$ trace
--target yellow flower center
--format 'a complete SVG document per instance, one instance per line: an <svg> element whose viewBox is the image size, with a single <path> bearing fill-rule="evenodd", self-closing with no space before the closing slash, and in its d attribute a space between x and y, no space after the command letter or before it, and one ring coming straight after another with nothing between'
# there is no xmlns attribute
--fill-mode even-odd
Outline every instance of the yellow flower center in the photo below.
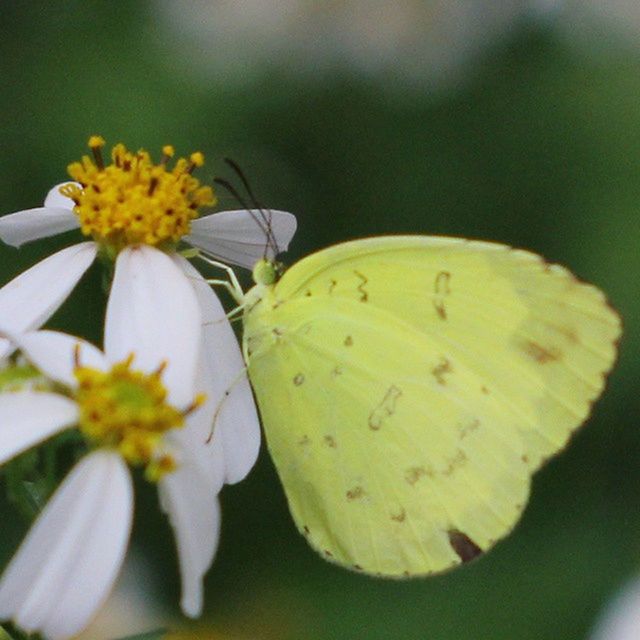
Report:
<svg viewBox="0 0 640 640"><path fill-rule="evenodd" d="M78 383L76 398L79 408L79 428L89 440L98 444L116 448L131 465L145 467L145 476L152 481L156 481L165 473L172 471L176 468L176 462L170 451L163 444L163 435L171 429L182 427L186 415L202 403L203 397L197 397L192 405L186 411L180 411L167 403L167 391L161 380L162 368L151 374L131 369L132 355L126 360L114 365L110 371L102 371L88 367L76 366L74 373Z"/></svg>
<svg viewBox="0 0 640 640"><path fill-rule="evenodd" d="M213 205L216 201L211 186L201 186L199 181L191 175L194 169L204 164L203 153L192 153L189 159L179 158L170 170L166 164L174 155L173 147L165 145L160 163L154 165L148 152L141 150L133 154L122 144L116 144L111 153L112 164L105 166L102 155L105 140L99 136L92 136L88 143L93 157L83 156L82 160L68 165L68 175L82 186L68 184L60 187L60 193L72 199L75 204L74 211L79 219L82 233L91 236L105 248L114 254L128 245L142 243L158 247L174 246L184 235L189 233L191 220L197 217L199 207Z"/></svg>

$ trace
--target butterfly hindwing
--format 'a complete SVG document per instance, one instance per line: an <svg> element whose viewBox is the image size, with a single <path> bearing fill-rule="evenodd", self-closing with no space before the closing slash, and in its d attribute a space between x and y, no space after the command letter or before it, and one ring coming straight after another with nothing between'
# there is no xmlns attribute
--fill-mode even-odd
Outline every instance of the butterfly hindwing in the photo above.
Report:
<svg viewBox="0 0 640 640"><path fill-rule="evenodd" d="M526 501L530 477L522 456L522 443L513 430L502 424L502 412L495 400L482 394L478 377L455 362L458 377L449 381L439 370L443 353L418 332L390 319L376 309L368 311L350 301L336 301L329 312L320 301L313 301L299 314L295 302L273 311L274 326L281 329L264 359L258 355L250 361L250 372L263 418L269 447L284 485L294 519L311 544L330 559L367 572L398 576L439 572L491 546L514 526ZM468 386L476 391L461 393Z"/></svg>

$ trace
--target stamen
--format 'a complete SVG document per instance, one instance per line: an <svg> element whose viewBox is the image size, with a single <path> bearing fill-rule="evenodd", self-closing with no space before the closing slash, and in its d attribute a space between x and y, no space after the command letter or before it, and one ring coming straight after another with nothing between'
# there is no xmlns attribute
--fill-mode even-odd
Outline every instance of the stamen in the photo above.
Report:
<svg viewBox="0 0 640 640"><path fill-rule="evenodd" d="M62 185L59 189L60 194L64 196L69 198L77 205L79 204L80 200L79 196L80 190L75 184L70 183Z"/></svg>
<svg viewBox="0 0 640 640"><path fill-rule="evenodd" d="M161 164L164 165L175 155L175 150L173 146L169 145L165 145L162 149L163 154L161 160Z"/></svg>
<svg viewBox="0 0 640 640"><path fill-rule="evenodd" d="M185 173L191 174L195 168L203 166L204 162L204 155L200 152L196 152L190 155L189 163L185 169Z"/></svg>
<svg viewBox="0 0 640 640"><path fill-rule="evenodd" d="M196 396L190 405L184 409L182 413L185 418L205 403L207 397L205 393L201 393L196 395Z"/></svg>
<svg viewBox="0 0 640 640"><path fill-rule="evenodd" d="M167 360L163 360L159 365L155 371L150 375L152 375L158 378L160 378L162 374L165 370L168 364Z"/></svg>
<svg viewBox="0 0 640 640"><path fill-rule="evenodd" d="M93 154L96 165L101 171L104 169L104 163L101 150L105 145L105 140L100 136L95 135L90 137L89 142L89 146Z"/></svg>
<svg viewBox="0 0 640 640"><path fill-rule="evenodd" d="M74 368L77 368L76 369L80 367L80 351L81 347L80 343L76 343L74 346L73 354Z"/></svg>
<svg viewBox="0 0 640 640"><path fill-rule="evenodd" d="M174 458L170 454L165 454L151 462L145 469L145 478L150 482L158 482L162 477L164 475L173 471L177 468L177 464Z"/></svg>

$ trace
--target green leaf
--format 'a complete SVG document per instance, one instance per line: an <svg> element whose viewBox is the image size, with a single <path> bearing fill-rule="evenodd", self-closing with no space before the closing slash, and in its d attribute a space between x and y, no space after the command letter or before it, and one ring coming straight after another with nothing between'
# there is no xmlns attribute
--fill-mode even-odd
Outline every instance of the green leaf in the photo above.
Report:
<svg viewBox="0 0 640 640"><path fill-rule="evenodd" d="M7 495L8 499L28 521L32 521L42 509L58 485L62 476L59 463L61 454L68 460L70 455L72 460L76 459L78 451L86 451L86 446L80 434L74 429L69 429L54 437L40 447L31 449L15 457L3 466L0 473L5 477ZM68 463L63 466L68 467Z"/></svg>

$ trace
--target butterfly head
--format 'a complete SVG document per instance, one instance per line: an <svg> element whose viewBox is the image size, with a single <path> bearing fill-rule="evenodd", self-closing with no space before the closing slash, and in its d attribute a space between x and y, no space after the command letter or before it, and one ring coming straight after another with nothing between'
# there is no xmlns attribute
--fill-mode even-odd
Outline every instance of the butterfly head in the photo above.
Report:
<svg viewBox="0 0 640 640"><path fill-rule="evenodd" d="M258 201L243 171L235 161L229 158L224 158L225 163L231 167L244 186L249 198L248 202L243 198L235 187L227 180L217 177L213 178L213 182L227 190L249 214L264 235L264 250L262 259L254 266L253 273L254 283L262 285L273 285L279 280L284 271L284 265L274 259L282 250L278 243L272 223L272 212L261 205ZM289 240L296 228L295 217L290 214L285 214L294 220ZM284 249L289 242L286 239Z"/></svg>
<svg viewBox="0 0 640 640"><path fill-rule="evenodd" d="M252 275L254 282L258 285L268 286L273 285L278 281L284 272L284 264L280 262L271 260L267 258L263 258L256 263L253 268Z"/></svg>

